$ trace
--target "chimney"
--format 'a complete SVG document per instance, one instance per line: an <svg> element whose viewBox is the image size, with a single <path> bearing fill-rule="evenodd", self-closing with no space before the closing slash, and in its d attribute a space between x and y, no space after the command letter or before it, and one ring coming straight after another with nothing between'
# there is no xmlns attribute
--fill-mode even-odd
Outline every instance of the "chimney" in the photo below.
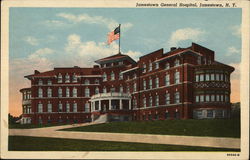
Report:
<svg viewBox="0 0 250 160"><path fill-rule="evenodd" d="M34 70L34 74L39 74L40 72L38 70Z"/></svg>
<svg viewBox="0 0 250 160"><path fill-rule="evenodd" d="M172 47L171 46L170 51L176 50L176 47Z"/></svg>

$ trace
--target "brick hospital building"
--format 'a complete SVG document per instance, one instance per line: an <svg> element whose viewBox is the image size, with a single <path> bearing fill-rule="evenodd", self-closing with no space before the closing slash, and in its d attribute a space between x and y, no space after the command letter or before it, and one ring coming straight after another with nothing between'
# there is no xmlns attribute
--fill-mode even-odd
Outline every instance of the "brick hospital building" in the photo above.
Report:
<svg viewBox="0 0 250 160"><path fill-rule="evenodd" d="M54 68L53 70L42 72L35 70L33 74L24 77L31 81L31 87L19 90L23 95L22 105L23 111L21 123L45 124L48 123L80 123L92 121L126 121L131 120L138 121L174 119L188 119L193 118L197 119L210 118L229 118L231 105L230 100L230 75L235 69L232 67L214 60L215 52L197 44L193 43L189 48L171 48L169 52L165 52L161 49L145 55L139 58L137 62L127 55L120 53L94 61L98 64L90 68L81 68L77 66L69 68Z"/></svg>

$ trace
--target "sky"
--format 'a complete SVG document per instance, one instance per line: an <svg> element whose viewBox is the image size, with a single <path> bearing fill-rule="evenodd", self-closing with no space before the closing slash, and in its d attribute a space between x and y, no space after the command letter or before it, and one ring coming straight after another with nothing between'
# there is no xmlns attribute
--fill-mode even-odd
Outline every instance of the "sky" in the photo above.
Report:
<svg viewBox="0 0 250 160"><path fill-rule="evenodd" d="M196 8L192 9L176 8L11 8L9 18L9 37L10 93L9 99L10 101L9 112L13 115L17 116L21 114L21 105L22 99L19 90L30 86L30 81L24 78L25 75L33 74L34 70L45 71L51 70L55 67L71 67L75 66L84 67L91 67L95 60L116 54L118 53L118 41L113 42L111 45L107 45L107 34L121 24L121 52L130 56L136 60L141 56L162 48L167 52L170 47L189 47L194 42L215 51L215 59L221 62L232 66L236 68L231 77L231 85L232 89L231 98L232 103L240 101L239 94L239 83L241 55L241 18L242 12L240 8Z"/></svg>

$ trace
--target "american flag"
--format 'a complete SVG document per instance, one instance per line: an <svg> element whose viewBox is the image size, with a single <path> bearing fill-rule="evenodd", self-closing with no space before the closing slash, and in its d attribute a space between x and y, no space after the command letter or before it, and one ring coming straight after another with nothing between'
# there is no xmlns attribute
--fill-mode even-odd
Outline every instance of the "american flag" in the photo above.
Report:
<svg viewBox="0 0 250 160"><path fill-rule="evenodd" d="M115 40L119 39L120 37L120 26L118 27L113 31L108 34L108 39L107 43L110 44Z"/></svg>

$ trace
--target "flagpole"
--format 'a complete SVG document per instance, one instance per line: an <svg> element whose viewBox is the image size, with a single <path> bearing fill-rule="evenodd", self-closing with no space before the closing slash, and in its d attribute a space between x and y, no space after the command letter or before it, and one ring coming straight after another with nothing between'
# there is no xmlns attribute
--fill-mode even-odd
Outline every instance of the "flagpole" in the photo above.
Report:
<svg viewBox="0 0 250 160"><path fill-rule="evenodd" d="M121 33L121 24L119 24L119 31L120 29L119 38L119 50L118 54L121 54L120 49L120 45Z"/></svg>

